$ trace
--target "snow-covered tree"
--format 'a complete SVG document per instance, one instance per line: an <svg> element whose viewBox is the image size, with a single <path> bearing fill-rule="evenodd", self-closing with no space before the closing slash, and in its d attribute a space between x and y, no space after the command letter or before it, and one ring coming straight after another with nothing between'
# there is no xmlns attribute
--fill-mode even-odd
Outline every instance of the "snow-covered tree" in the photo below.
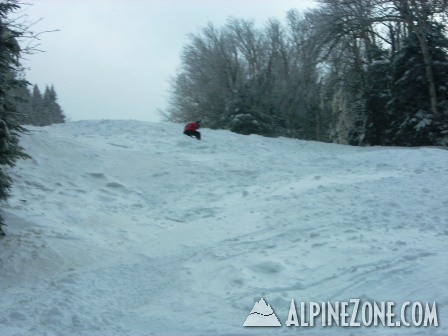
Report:
<svg viewBox="0 0 448 336"><path fill-rule="evenodd" d="M18 113L16 109L16 100L12 90L25 86L26 82L18 78L18 74L20 70L20 61L21 49L17 41L17 39L24 35L24 31L15 25L8 19L8 15L20 7L17 1L11 0L4 0L0 2L0 120L9 134L6 138L3 131L3 140L7 142L7 146L2 146L0 153L0 201L4 201L9 195L9 190L11 186L11 180L7 173L6 166L13 166L18 158L27 156L19 145L19 134L25 130L17 123ZM3 219L0 214L0 235L4 232L1 227L4 223Z"/></svg>
<svg viewBox="0 0 448 336"><path fill-rule="evenodd" d="M65 117L62 110L61 106L57 103L57 95L54 86L47 86L44 93L43 98L43 106L45 114L47 117L46 124L48 125L56 123L65 123Z"/></svg>
<svg viewBox="0 0 448 336"><path fill-rule="evenodd" d="M54 86L47 86L43 94L37 85L34 85L31 93L26 87L16 91L16 95L21 99L16 104L17 109L20 113L18 117L18 122L23 125L47 126L52 124L65 122L65 116L57 100L57 95Z"/></svg>
<svg viewBox="0 0 448 336"><path fill-rule="evenodd" d="M392 143L398 145L433 145L437 144L448 145L448 140L446 136L448 132L448 53L448 38L444 35L442 25L436 22L427 23L427 31L426 42L428 55L431 59L431 70L435 96L437 97L436 109L434 109L431 90L428 89L428 82L425 62L419 41L412 30L395 60L394 65L392 95L389 108L392 116L391 133Z"/></svg>
<svg viewBox="0 0 448 336"><path fill-rule="evenodd" d="M31 108L32 114L29 116L30 120L30 124L38 126L44 126L46 117L45 113L44 106L43 96L38 86L39 85L34 85L33 87L30 104L31 104Z"/></svg>
<svg viewBox="0 0 448 336"><path fill-rule="evenodd" d="M271 136L281 135L314 140L324 140L353 145L446 145L448 141L447 102L447 61L448 57L447 34L448 5L446 1L436 0L425 1L419 0L320 0L320 6L302 14L293 10L288 13L286 27L276 20L270 20L261 30L252 22L241 19L232 19L222 28L209 25L196 35L191 35L191 41L184 50L181 70L174 80L170 107L167 113L168 119L182 122L202 118L208 127L229 129L244 134L254 133Z"/></svg>

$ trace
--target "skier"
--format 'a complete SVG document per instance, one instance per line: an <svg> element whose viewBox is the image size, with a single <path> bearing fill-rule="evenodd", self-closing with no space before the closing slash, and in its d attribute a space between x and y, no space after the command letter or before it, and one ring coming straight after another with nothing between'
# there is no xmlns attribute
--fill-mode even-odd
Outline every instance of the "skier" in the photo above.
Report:
<svg viewBox="0 0 448 336"><path fill-rule="evenodd" d="M199 120L200 121L193 122L186 125L183 133L188 136L193 137L193 136L196 137L197 140L201 140L201 133L197 131L200 127L201 121Z"/></svg>

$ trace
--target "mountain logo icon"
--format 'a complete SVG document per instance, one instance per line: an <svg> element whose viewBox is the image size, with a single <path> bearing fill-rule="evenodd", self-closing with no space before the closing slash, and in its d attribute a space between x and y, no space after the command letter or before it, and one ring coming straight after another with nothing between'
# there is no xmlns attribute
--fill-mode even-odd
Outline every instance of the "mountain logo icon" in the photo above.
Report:
<svg viewBox="0 0 448 336"><path fill-rule="evenodd" d="M245 327L281 327L281 324L278 319L270 305L267 304L265 300L262 298L257 302L255 303L249 315L246 319L243 325Z"/></svg>

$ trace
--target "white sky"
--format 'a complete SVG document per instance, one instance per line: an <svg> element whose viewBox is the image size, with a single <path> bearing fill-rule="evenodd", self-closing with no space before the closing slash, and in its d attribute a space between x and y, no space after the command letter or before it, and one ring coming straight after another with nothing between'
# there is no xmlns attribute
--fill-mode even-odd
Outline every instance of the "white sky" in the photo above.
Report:
<svg viewBox="0 0 448 336"><path fill-rule="evenodd" d="M61 105L67 117L73 120L86 119L132 119L154 121L161 120L157 110L165 108L169 90L169 81L175 74L180 64L180 57L183 46L188 42L187 34L196 32L210 21L219 26L223 25L230 16L254 20L258 25L262 25L270 18L284 19L287 11L293 8L302 9L315 5L315 0L27 0L31 4L24 12L32 22L44 18L32 27L32 31L39 32L57 29L61 31L41 35L39 48L45 52L27 56L28 60L24 64L30 68L27 73L27 78L32 84L37 83L42 90L47 85L54 85Z"/></svg>

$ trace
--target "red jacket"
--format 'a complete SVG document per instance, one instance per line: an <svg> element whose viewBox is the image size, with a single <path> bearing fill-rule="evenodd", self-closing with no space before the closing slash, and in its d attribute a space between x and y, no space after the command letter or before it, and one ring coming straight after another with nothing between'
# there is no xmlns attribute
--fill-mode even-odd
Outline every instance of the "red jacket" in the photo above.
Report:
<svg viewBox="0 0 448 336"><path fill-rule="evenodd" d="M198 131L196 130L201 127L200 126L198 123L194 122L192 123L190 123L186 125L184 131Z"/></svg>

